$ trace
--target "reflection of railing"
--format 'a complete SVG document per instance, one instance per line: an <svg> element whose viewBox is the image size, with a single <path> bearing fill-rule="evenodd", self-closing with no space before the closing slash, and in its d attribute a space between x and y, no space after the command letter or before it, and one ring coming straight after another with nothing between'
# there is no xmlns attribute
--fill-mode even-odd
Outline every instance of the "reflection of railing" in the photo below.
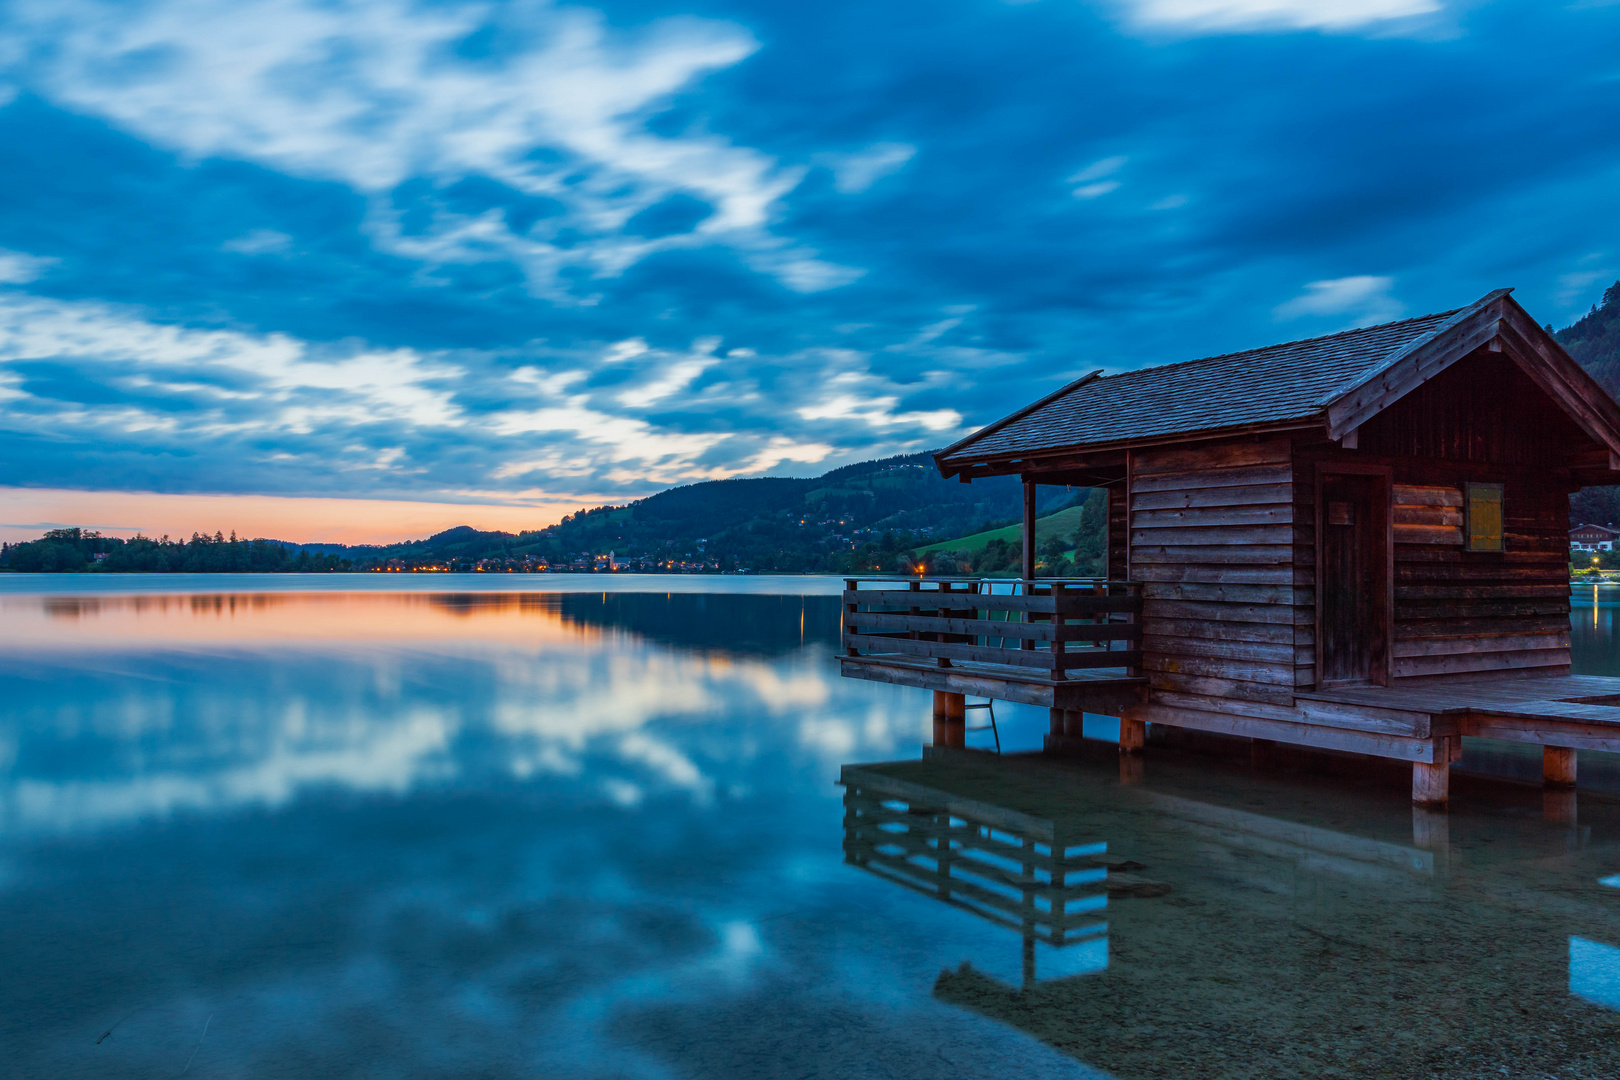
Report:
<svg viewBox="0 0 1620 1080"><path fill-rule="evenodd" d="M923 578L853 579L846 579L843 644L847 655L933 661L945 668L957 661L1041 669L1054 680L1064 680L1069 670L1125 667L1130 676L1141 663L1141 584L1097 579L1019 580Z"/></svg>
<svg viewBox="0 0 1620 1080"><path fill-rule="evenodd" d="M844 850L846 862L1020 933L1024 940L1024 982L1033 984L1036 942L1055 947L1101 941L1108 928L1099 915L1108 902L1107 868L1097 860L1106 851L1106 843L1079 843L1055 830L1052 822L940 792L847 766L840 780L845 786Z"/></svg>

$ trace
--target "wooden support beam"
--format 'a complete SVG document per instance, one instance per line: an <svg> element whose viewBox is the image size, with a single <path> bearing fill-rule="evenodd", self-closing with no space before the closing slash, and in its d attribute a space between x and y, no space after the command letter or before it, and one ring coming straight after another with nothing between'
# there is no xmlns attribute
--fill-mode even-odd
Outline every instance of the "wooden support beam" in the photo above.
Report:
<svg viewBox="0 0 1620 1080"><path fill-rule="evenodd" d="M1444 808L1449 802L1449 761L1442 760L1433 764L1414 762L1412 766L1412 802L1419 807Z"/></svg>
<svg viewBox="0 0 1620 1080"><path fill-rule="evenodd" d="M1022 535L1022 576L1026 581L1035 579L1036 559L1035 528L1036 486L1034 482L1026 480L1023 486Z"/></svg>
<svg viewBox="0 0 1620 1080"><path fill-rule="evenodd" d="M1577 766L1577 751L1572 748L1549 746L1543 746L1543 785L1550 788L1572 788L1576 786Z"/></svg>

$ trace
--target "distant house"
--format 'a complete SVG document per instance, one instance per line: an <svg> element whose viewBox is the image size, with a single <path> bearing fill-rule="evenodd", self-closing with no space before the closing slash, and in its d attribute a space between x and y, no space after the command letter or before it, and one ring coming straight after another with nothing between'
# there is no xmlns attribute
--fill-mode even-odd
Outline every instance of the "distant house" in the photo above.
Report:
<svg viewBox="0 0 1620 1080"><path fill-rule="evenodd" d="M1592 524L1581 524L1569 530L1569 542L1572 549L1584 551L1606 551L1613 550L1616 540L1620 538L1620 531L1611 527Z"/></svg>

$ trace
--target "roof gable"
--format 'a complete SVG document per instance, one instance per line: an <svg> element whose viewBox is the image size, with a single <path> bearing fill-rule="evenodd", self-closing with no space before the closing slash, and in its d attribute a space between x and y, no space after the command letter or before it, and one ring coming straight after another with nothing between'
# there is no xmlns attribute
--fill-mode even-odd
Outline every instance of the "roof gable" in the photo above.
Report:
<svg viewBox="0 0 1620 1080"><path fill-rule="evenodd" d="M1487 342L1505 350L1587 435L1620 456L1620 407L1503 289L1460 309L1322 337L1099 378L1093 373L936 453L940 472L949 477L977 463L1005 461L1009 472L1020 459L1062 452L1217 435L1237 430L1324 425L1330 437L1338 439Z"/></svg>

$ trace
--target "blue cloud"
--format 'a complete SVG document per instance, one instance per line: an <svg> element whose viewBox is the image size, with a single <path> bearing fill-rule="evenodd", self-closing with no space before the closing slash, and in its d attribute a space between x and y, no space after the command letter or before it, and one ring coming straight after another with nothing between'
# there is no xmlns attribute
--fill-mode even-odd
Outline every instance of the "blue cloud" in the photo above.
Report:
<svg viewBox="0 0 1620 1080"><path fill-rule="evenodd" d="M116 20L92 0L70 0L50 24L0 16L16 97L0 110L0 431L16 484L497 498L525 491L620 497L703 476L821 469L847 460L939 445L1086 369L1172 361L1454 304L1508 283L1541 319L1563 323L1620 275L1620 228L1610 206L1620 167L1620 8L1470 7L1396 0L1328 20L1321 4L979 5L939 12L916 4L801 6L702 0L556 9L250 0L263 35L250 51L229 31L240 5L163 23L164 0Z"/></svg>
<svg viewBox="0 0 1620 1080"><path fill-rule="evenodd" d="M713 213L713 207L704 201L677 193L634 214L625 224L624 229L627 234L653 239L690 232Z"/></svg>

